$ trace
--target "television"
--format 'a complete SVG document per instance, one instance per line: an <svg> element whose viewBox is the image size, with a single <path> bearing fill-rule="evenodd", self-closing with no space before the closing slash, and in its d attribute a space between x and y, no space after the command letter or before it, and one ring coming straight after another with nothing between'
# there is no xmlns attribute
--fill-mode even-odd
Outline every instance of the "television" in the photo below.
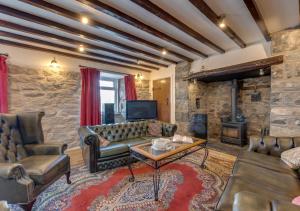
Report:
<svg viewBox="0 0 300 211"><path fill-rule="evenodd" d="M134 100L130 101L127 101L126 104L126 120L130 121L134 120L153 119L157 119L157 101L153 100Z"/></svg>

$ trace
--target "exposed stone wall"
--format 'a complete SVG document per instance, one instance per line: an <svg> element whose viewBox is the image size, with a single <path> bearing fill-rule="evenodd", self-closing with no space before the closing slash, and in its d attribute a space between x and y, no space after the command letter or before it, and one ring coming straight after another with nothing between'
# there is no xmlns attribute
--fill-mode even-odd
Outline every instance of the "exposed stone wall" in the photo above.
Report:
<svg viewBox="0 0 300 211"><path fill-rule="evenodd" d="M276 33L272 35L272 55L284 55L284 60L283 64L272 66L271 108L271 126L270 131L272 136L300 136L300 32L299 28L294 30L288 30Z"/></svg>
<svg viewBox="0 0 300 211"><path fill-rule="evenodd" d="M175 109L175 115L176 123L178 127L177 132L183 134L187 134L189 130L189 120L190 122L189 113L189 82L187 81L183 81L184 77L188 76L190 70L191 64L186 62L184 62L177 65L176 64L175 73L175 104L176 102Z"/></svg>
<svg viewBox="0 0 300 211"><path fill-rule="evenodd" d="M33 69L21 67L13 65L9 65L9 110L11 113L28 111L44 111L46 114L42 121L43 128L46 142L53 142L68 143L70 147L78 145L79 141L77 130L79 126L80 104L80 72L68 72L61 70L59 72L55 72L46 68L44 69Z"/></svg>

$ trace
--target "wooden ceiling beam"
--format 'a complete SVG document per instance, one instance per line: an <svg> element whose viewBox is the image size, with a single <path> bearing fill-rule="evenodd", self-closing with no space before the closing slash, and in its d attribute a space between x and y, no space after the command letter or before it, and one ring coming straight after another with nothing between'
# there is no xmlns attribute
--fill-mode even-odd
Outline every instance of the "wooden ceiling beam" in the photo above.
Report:
<svg viewBox="0 0 300 211"><path fill-rule="evenodd" d="M106 55L98 53L91 52L85 51L86 52L81 52L75 47L71 47L55 43L50 42L43 40L33 38L13 33L0 30L0 36L8 37L11 38L23 41L31 42L37 44L45 45L51 47L59 48L61 49L85 54L89 56L97 57L101 59L105 59L112 60L112 61L125 63L131 65L135 65L151 69L158 70L159 70L159 68L154 66L143 64L138 64L135 62L128 60L121 59L119 58Z"/></svg>
<svg viewBox="0 0 300 211"><path fill-rule="evenodd" d="M160 52L161 52L165 49L164 48L158 45L151 42L138 37L105 24L93 19L89 17L88 16L89 20L88 26L89 25L102 30L108 31L108 32L123 38L130 41L149 47ZM42 0L19 0L21 1L41 9L43 9L64 17L74 20L81 22L82 14L77 13ZM184 59L185 61L186 57L170 50L167 52L171 55L176 56L176 57L180 55L178 58Z"/></svg>
<svg viewBox="0 0 300 211"><path fill-rule="evenodd" d="M222 18L223 17L218 16L206 3L204 0L188 0L203 14L213 23L219 28L231 39L239 46L242 48L246 47L246 45L244 41L227 25L223 28L219 27L219 24Z"/></svg>
<svg viewBox="0 0 300 211"><path fill-rule="evenodd" d="M18 47L27 49L40 51L44 52L57 54L60 55L79 59L86 60L99 63L111 65L115 66L120 67L147 72L152 72L149 70L137 67L130 66L117 63L99 59L89 57L65 52L55 50L26 44L7 40L0 39L0 44Z"/></svg>
<svg viewBox="0 0 300 211"><path fill-rule="evenodd" d="M270 41L271 39L270 33L269 32L264 21L262 14L261 14L259 9L255 1L253 0L243 0L249 11L256 23L266 40L266 41Z"/></svg>
<svg viewBox="0 0 300 211"><path fill-rule="evenodd" d="M120 43L119 42L107 39L91 33L71 27L63 24L40 17L21 11L13 8L2 5L0 5L0 13L2 13L8 15L28 21L39 24L43 25L56 30L60 30L74 35L79 36L77 37L83 36L88 39L92 39L91 40L104 42L121 49L133 52L133 53L142 54L149 57L160 60L160 59L163 60L173 62L175 61L164 58L162 59L161 56L156 55L136 48Z"/></svg>
<svg viewBox="0 0 300 211"><path fill-rule="evenodd" d="M97 0L75 0L77 1L84 4L89 6L101 12L111 16L119 20L137 28L154 36L161 39L166 41L178 47L205 58L209 56L208 55L194 48L189 46L182 42L165 34L154 28L118 10L104 3Z"/></svg>
<svg viewBox="0 0 300 211"><path fill-rule="evenodd" d="M146 62L155 65L163 67L168 67L168 65L139 57L134 56L110 49L91 44L87 42L83 41L79 41L74 39L72 39L58 35L43 31L31 28L17 24L6 21L0 20L0 23L1 27L8 28L17 31L23 32L32 35L36 35L45 37L49 39L57 40L65 42L74 45L81 46L79 45L84 45L84 47L94 50L99 50L114 54L115 55L121 56L128 59L132 59L138 61Z"/></svg>
<svg viewBox="0 0 300 211"><path fill-rule="evenodd" d="M193 29L174 17L155 4L148 0L130 0L141 7L147 11L155 15L160 18L164 21L172 25L190 36L209 47L214 50L220 53L224 53L226 51Z"/></svg>

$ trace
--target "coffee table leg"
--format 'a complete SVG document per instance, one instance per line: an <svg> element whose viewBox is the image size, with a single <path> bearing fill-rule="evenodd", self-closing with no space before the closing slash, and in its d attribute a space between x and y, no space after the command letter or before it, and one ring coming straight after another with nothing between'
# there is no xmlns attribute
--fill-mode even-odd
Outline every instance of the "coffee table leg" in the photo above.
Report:
<svg viewBox="0 0 300 211"><path fill-rule="evenodd" d="M200 166L200 167L204 169L205 167L205 162L208 156L208 150L205 146L204 150L205 152L204 157Z"/></svg>
<svg viewBox="0 0 300 211"><path fill-rule="evenodd" d="M157 168L157 163L155 163L156 168L155 168L153 176L154 193L155 201L158 201L158 196L160 185L160 170L158 166Z"/></svg>
<svg viewBox="0 0 300 211"><path fill-rule="evenodd" d="M132 160L131 156L128 160L127 164L128 166L128 168L131 174L131 177L129 179L130 182L134 182L135 179L131 165L132 161Z"/></svg>

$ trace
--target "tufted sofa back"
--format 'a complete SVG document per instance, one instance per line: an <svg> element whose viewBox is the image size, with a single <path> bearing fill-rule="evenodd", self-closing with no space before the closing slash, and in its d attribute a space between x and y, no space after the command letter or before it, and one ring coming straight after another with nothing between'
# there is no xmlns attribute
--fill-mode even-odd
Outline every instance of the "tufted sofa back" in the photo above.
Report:
<svg viewBox="0 0 300 211"><path fill-rule="evenodd" d="M18 160L22 159L27 156L27 154L23 146L23 145L20 133L18 127L18 123L17 116L15 115L8 114L4 115L1 115L0 118L0 163L6 162L13 163L17 162Z"/></svg>
<svg viewBox="0 0 300 211"><path fill-rule="evenodd" d="M279 138L268 136L263 137L257 136L251 136L250 139L249 151L252 151L264 154L266 154L280 157L281 153L286 150L296 147L300 147L300 137L277 137Z"/></svg>

